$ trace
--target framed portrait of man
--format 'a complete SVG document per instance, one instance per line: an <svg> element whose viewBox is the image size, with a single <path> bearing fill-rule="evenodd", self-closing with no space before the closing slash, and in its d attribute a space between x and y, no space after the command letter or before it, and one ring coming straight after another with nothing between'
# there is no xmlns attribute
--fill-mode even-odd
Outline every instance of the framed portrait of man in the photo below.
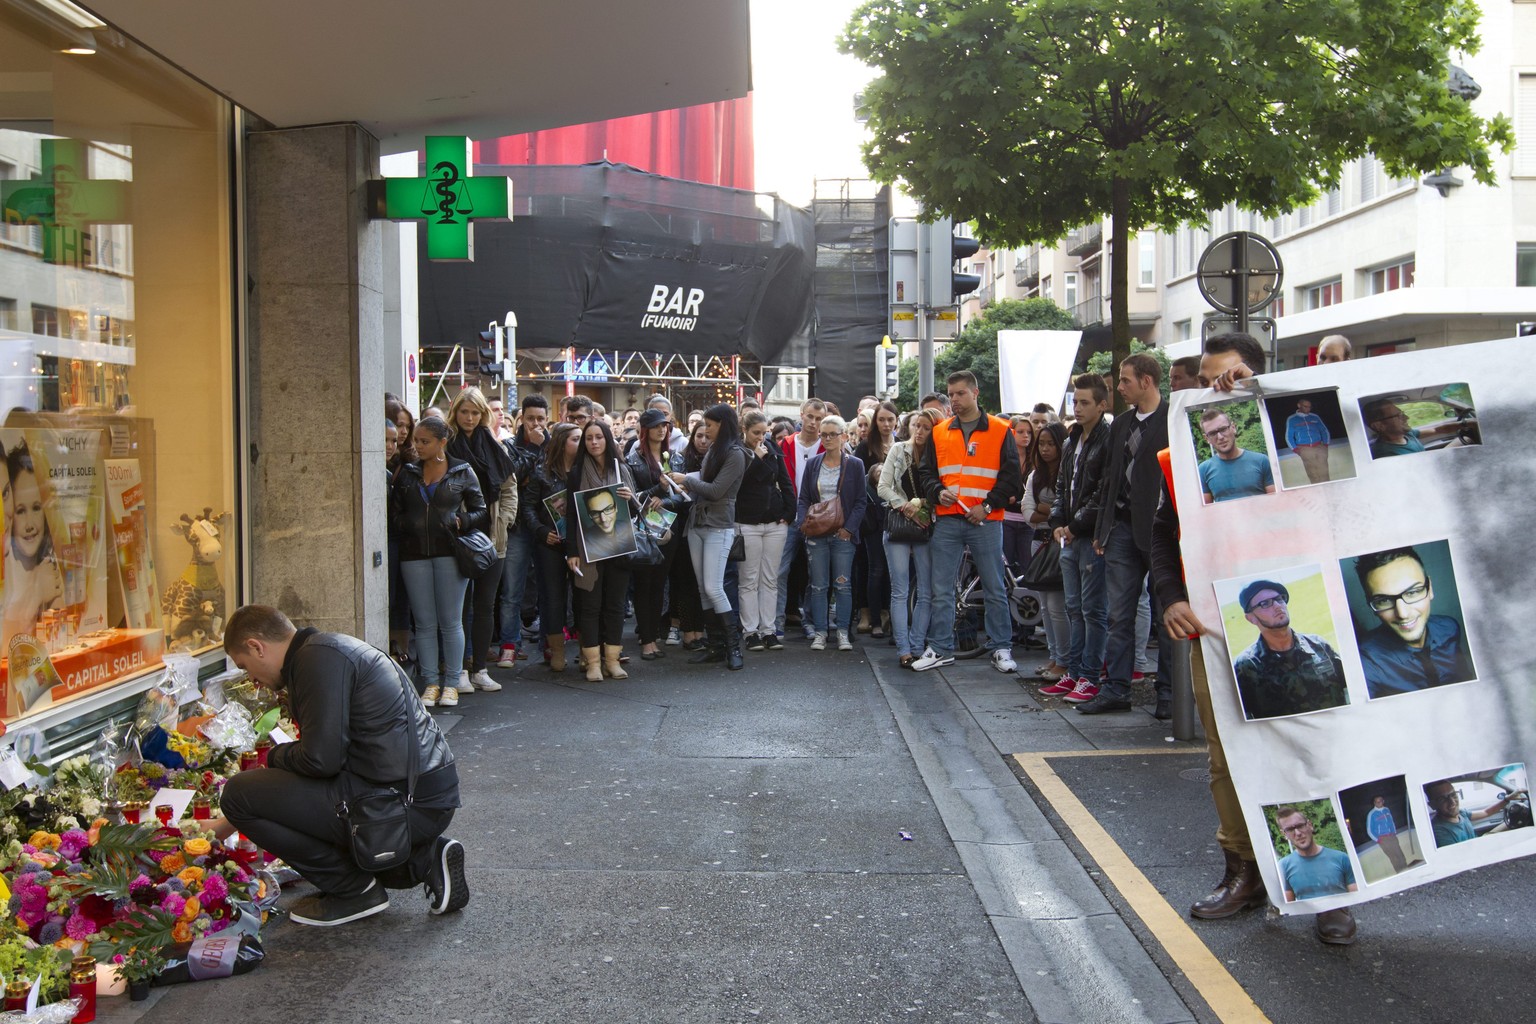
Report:
<svg viewBox="0 0 1536 1024"><path fill-rule="evenodd" d="M573 510L583 560L593 563L633 553L636 549L633 523L627 502L619 493L618 484L576 492L567 512L568 518Z"/></svg>

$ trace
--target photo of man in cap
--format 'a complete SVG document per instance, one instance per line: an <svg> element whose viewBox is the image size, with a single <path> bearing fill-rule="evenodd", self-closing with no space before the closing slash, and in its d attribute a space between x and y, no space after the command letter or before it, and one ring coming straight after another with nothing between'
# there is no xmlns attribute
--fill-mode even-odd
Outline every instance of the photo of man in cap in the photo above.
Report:
<svg viewBox="0 0 1536 1024"><path fill-rule="evenodd" d="M1237 601L1245 619L1260 631L1256 641L1234 658L1233 667L1245 717L1251 720L1295 715L1342 706L1349 702L1341 658L1322 636L1298 632L1293 628L1290 608L1291 592L1283 582L1260 578L1243 586Z"/></svg>

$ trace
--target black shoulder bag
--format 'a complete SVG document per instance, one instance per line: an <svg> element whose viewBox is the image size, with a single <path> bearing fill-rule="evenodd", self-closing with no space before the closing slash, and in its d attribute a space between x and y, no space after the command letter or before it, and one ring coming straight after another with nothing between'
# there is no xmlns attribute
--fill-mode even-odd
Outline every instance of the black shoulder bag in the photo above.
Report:
<svg viewBox="0 0 1536 1024"><path fill-rule="evenodd" d="M420 739L417 735L413 701L415 695L406 676L390 658L402 687L410 735L408 773L404 793L394 787L374 785L357 778L358 790L336 805L336 812L346 823L353 859L361 870L374 873L402 866L409 861L412 847L409 814L419 773Z"/></svg>

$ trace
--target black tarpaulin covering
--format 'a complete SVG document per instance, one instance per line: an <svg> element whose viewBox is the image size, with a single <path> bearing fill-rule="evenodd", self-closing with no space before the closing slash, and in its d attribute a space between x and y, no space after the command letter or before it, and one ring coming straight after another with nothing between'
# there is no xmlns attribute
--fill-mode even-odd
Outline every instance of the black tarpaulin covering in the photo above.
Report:
<svg viewBox="0 0 1536 1024"><path fill-rule="evenodd" d="M506 175L514 181L514 221L474 223L474 263L427 262L424 232L419 232L420 274L419 319L422 345L471 344L490 321L500 321L509 309L517 315L519 350L574 346L665 354L750 356L764 363L780 363L796 353L807 354L813 297L814 236L811 215L772 196L666 178L619 165L602 163L576 166L475 166L475 176Z"/></svg>
<svg viewBox="0 0 1536 1024"><path fill-rule="evenodd" d="M815 365L814 392L817 397L833 401L846 414L852 416L860 396L872 393L875 381L875 351L888 329L888 229L890 214L890 190L867 180L819 180L813 205L816 246L815 291L816 318L814 356L805 365Z"/></svg>

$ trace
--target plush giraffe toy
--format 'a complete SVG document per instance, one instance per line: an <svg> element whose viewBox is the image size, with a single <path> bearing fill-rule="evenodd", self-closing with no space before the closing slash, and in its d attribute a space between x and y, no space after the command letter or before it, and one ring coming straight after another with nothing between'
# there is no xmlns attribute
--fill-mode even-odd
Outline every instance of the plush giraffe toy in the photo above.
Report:
<svg viewBox="0 0 1536 1024"><path fill-rule="evenodd" d="M173 530L186 539L191 547L191 558L184 572L164 590L162 605L168 648L173 651L190 650L222 639L222 626L225 619L225 592L216 564L222 557L221 527L225 527L233 515L228 512L213 516L211 507L206 507L196 518L183 513Z"/></svg>

